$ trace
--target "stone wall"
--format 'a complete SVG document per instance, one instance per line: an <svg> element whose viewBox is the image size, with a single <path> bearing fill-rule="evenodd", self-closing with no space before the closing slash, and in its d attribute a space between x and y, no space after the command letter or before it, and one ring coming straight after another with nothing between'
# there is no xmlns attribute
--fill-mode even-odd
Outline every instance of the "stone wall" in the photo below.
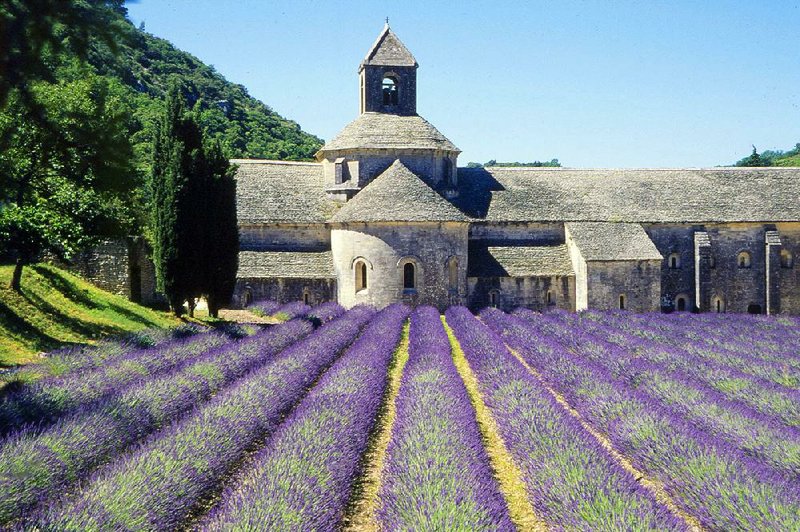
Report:
<svg viewBox="0 0 800 532"><path fill-rule="evenodd" d="M620 309L620 295L625 297L625 310L637 312L651 312L658 311L660 307L661 283L661 261L655 260L639 260L635 261L592 261L587 263L588 308L597 309Z"/></svg>
<svg viewBox="0 0 800 532"><path fill-rule="evenodd" d="M782 264L779 270L779 313L800 314L800 265L798 261L800 257L800 223L780 223L775 225L780 234L781 245L782 249L789 253L789 262Z"/></svg>
<svg viewBox="0 0 800 532"><path fill-rule="evenodd" d="M437 150L409 149L366 149L360 150L331 152L323 161L323 177L325 186L330 187L336 184L336 160L344 156L350 179L349 186L362 188L388 168L397 158L413 172L435 189L444 183L455 183L457 155Z"/></svg>
<svg viewBox="0 0 800 532"><path fill-rule="evenodd" d="M383 112L404 115L411 115L416 114L416 66L388 66L366 65L360 73L361 95L361 112ZM390 76L396 81L398 93L398 105L386 107L383 103L383 80L385 76Z"/></svg>
<svg viewBox="0 0 800 532"><path fill-rule="evenodd" d="M334 228L331 237L334 266L339 281L338 290L338 302L346 307L361 303L368 303L381 308L399 300L412 305L429 304L443 309L452 304L461 304L466 301L467 241L468 226L464 223L412 223L344 224ZM407 261L414 262L416 269L417 287L413 290L403 290L403 267ZM362 259L367 265L367 288L357 292L355 264ZM450 288L447 264L452 257L458 259L458 274L457 287Z"/></svg>
<svg viewBox="0 0 800 532"><path fill-rule="evenodd" d="M695 306L695 266L694 235L696 231L701 231L703 226L679 225L651 225L645 227L646 232L664 258L661 267L661 301L660 306L666 309L672 309L676 304L677 298L683 298L686 303L686 310L693 310ZM673 268L670 258L674 256L677 260Z"/></svg>
<svg viewBox="0 0 800 532"><path fill-rule="evenodd" d="M269 250L313 251L330 249L330 230L321 224L261 224L259 225L240 225L239 229L240 237L240 249L244 251Z"/></svg>
<svg viewBox="0 0 800 532"><path fill-rule="evenodd" d="M532 246L560 244L564 242L564 225L560 223L536 223L514 222L479 222L470 224L469 236L470 240L477 240L488 245L527 245Z"/></svg>
<svg viewBox="0 0 800 532"><path fill-rule="evenodd" d="M310 279L276 278L267 279L261 278L241 278L237 280L231 305L232 308L244 308L249 304L256 301L265 300L276 301L280 303L285 303L297 301L303 301L311 305L315 305L330 301L336 301L336 281L332 279Z"/></svg>
<svg viewBox="0 0 800 532"><path fill-rule="evenodd" d="M519 307L523 307L539 311L554 309L575 311L575 278L571 276L537 277L472 277L468 278L468 306L475 310L490 306L494 306L505 311L509 311Z"/></svg>

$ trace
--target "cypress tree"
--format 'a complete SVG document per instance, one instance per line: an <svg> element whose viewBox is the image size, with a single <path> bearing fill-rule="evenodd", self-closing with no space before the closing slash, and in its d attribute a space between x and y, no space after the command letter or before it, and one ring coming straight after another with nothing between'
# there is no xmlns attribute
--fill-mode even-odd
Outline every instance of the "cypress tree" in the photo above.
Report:
<svg viewBox="0 0 800 532"><path fill-rule="evenodd" d="M239 238L236 211L236 183L233 175L235 170L224 156L219 142L215 142L207 148L206 159L208 167L207 210L207 234L205 254L206 293L209 313L212 317L217 317L220 307L229 303L234 291L238 266Z"/></svg>
<svg viewBox="0 0 800 532"><path fill-rule="evenodd" d="M195 299L202 294L204 276L200 266L203 259L204 226L202 218L205 207L203 201L207 168L202 142L202 133L191 115L186 115L182 97L176 84L168 92L165 111L157 125L153 153L153 167L150 181L153 258L155 266L158 290L165 294L171 309L178 317L182 314L184 302L189 302L190 316L193 312Z"/></svg>

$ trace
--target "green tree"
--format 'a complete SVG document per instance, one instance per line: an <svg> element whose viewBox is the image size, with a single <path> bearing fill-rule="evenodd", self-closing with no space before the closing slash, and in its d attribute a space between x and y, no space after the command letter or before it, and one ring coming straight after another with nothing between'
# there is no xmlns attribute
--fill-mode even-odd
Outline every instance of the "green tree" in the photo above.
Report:
<svg viewBox="0 0 800 532"><path fill-rule="evenodd" d="M752 151L751 155L747 157L736 162L734 166L751 167L759 167L770 166L770 162L762 157L757 151L756 147L752 145Z"/></svg>
<svg viewBox="0 0 800 532"><path fill-rule="evenodd" d="M66 258L106 237L117 236L128 230L131 219L128 198L133 186L132 150L128 135L131 110L120 96L120 87L106 80L84 72L81 78L55 84L40 82L31 84L26 98L16 91L10 95L0 113L0 238L3 252L16 260L10 288L20 292L23 267L37 259L41 251L49 251Z"/></svg>
<svg viewBox="0 0 800 532"><path fill-rule="evenodd" d="M209 174L208 178L206 219L207 231L204 253L204 268L206 279L204 292L207 298L209 313L212 317L218 317L219 309L230 302L235 287L238 264L239 240L236 210L236 183L234 177L235 170L224 155L220 143L215 141L211 143L207 149L206 156Z"/></svg>

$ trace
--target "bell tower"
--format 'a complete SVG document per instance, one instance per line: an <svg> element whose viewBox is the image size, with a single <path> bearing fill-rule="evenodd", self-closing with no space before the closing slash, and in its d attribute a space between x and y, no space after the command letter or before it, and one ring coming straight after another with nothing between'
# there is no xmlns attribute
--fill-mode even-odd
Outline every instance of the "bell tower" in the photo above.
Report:
<svg viewBox="0 0 800 532"><path fill-rule="evenodd" d="M373 112L408 116L416 114L416 72L418 65L414 57L389 27L388 20L378 38L359 67L360 89L360 113Z"/></svg>

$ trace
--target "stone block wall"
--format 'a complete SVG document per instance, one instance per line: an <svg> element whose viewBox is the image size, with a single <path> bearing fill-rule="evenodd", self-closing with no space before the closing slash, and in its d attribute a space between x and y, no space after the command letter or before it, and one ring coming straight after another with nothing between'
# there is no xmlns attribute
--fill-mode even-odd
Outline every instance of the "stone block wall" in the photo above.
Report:
<svg viewBox="0 0 800 532"><path fill-rule="evenodd" d="M468 306L475 310L491 306L495 306L505 311L509 311L519 307L523 307L539 311L552 309L575 310L575 277L569 276L537 277L468 277ZM494 294L494 304L492 304L491 294ZM548 292L550 297L548 302Z"/></svg>
<svg viewBox="0 0 800 532"><path fill-rule="evenodd" d="M468 227L466 223L410 223L344 224L333 228L331 237L333 259L338 281L338 301L347 308L363 302L382 308L398 300L412 305L431 304L443 310L451 304L462 304L466 301L467 289L466 283ZM416 268L417 288L413 290L403 290L403 266L406 261L413 261ZM367 288L356 292L355 264L360 259L367 264ZM458 287L449 287L448 261L455 257L458 261Z"/></svg>
<svg viewBox="0 0 800 532"><path fill-rule="evenodd" d="M323 171L325 187L329 187L336 184L336 160L343 156L348 167L352 186L357 186L362 188L387 169L397 158L414 173L424 180L432 187L436 188L447 182L453 183L456 175L457 155L437 150L389 149L365 149L356 151L339 151L331 153L323 162Z"/></svg>
<svg viewBox="0 0 800 532"><path fill-rule="evenodd" d="M471 241L479 241L486 245L526 245L533 246L554 245L564 243L565 239L563 223L501 222L479 222L470 224L469 237Z"/></svg>
<svg viewBox="0 0 800 532"><path fill-rule="evenodd" d="M315 305L330 301L336 301L336 281L332 279L262 278L241 278L237 280L231 307L235 308L244 308L252 302L262 300L269 300L284 303L299 301L303 301L311 305Z"/></svg>
<svg viewBox="0 0 800 532"><path fill-rule="evenodd" d="M778 223L775 228L780 232L781 248L788 252L790 260L786 263L782 263L778 271L779 279L779 313L800 314L800 263L797 262L800 258L800 223Z"/></svg>
<svg viewBox="0 0 800 532"><path fill-rule="evenodd" d="M652 312L660 310L661 282L661 260L637 260L635 261L592 261L587 263L588 308L597 309L619 309L620 295L625 297L625 310L636 312Z"/></svg>
<svg viewBox="0 0 800 532"><path fill-rule="evenodd" d="M713 260L713 266L710 270L712 301L716 297L723 299L725 312L746 313L752 304L758 306L761 313L766 311L766 292L765 287L766 271L765 226L761 224L718 224L705 226L712 243L711 249ZM750 253L750 268L740 268L737 262L738 254L744 251Z"/></svg>
<svg viewBox="0 0 800 532"><path fill-rule="evenodd" d="M679 297L686 301L686 310L692 310L695 306L695 284L696 284L694 235L696 231L702 230L702 226L698 227L690 225L658 225L645 226L645 230L664 259L661 265L661 301L660 306L665 309L670 309L674 308ZM674 255L678 259L676 268L671 265L671 259Z"/></svg>

